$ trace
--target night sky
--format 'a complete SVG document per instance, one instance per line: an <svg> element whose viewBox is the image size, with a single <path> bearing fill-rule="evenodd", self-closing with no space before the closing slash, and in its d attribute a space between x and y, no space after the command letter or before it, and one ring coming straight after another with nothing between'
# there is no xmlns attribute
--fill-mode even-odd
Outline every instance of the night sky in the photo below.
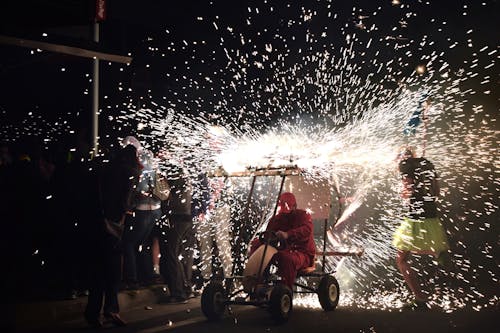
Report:
<svg viewBox="0 0 500 333"><path fill-rule="evenodd" d="M185 111L190 113L209 112L224 103L225 114L233 109L251 108L254 103L265 103L272 96L246 89L235 92L225 88L234 74L234 68L225 68L227 61L226 50L237 50L249 56L248 62L258 61L266 44L273 44L274 49L286 55L286 65L302 61L303 53L327 50L332 45L336 46L344 44L346 34L356 34L357 41L354 45L360 52L370 38L374 40L371 48L360 61L366 62L375 55L380 63L404 58L404 64L391 66L402 71L383 83L389 88L413 72L424 56L441 49L447 51L441 58L449 63L451 68L464 67L464 61L482 45L497 46L499 26L494 14L498 1L401 1L401 5L394 5L389 1L261 1L182 1L174 5L166 1L116 1L108 1L107 20L101 24L101 42L104 47L118 54L131 54L134 60L130 66L102 63L101 68L101 105L114 105L126 102L135 105L152 100L167 106L171 104L179 105L179 95L185 95L181 102ZM1 45L0 75L3 87L0 107L6 120L24 118L28 112L39 112L45 118L67 113L70 120L77 114L87 114L90 108L90 88L91 63L90 59ZM15 7L2 11L4 18L1 27L4 34L14 36L31 36L43 40L42 33L57 35L78 31L80 36L89 37L91 30L87 25L89 13L81 1L72 1L63 6L50 1L23 1L4 5ZM246 78L264 85L276 74L271 66L261 69L249 65ZM309 87L300 95L294 97L302 104L318 92L314 87ZM271 102L270 108L276 109L266 117L271 121L284 111ZM376 65L364 65L360 74L367 75L376 71ZM491 94L480 98L494 106L498 99ZM213 81L194 84L191 78L201 78L210 76ZM406 39L413 42L406 47L396 51L393 46L399 42L404 44ZM434 42L421 47L418 43L425 35ZM255 117L248 112L239 123L255 121ZM483 53L476 58L487 64L491 57ZM466 82L476 89L481 77ZM314 19L305 22L304 16L312 12ZM308 33L316 40L312 43L305 40ZM491 77L496 75L494 66L488 70ZM459 43L451 53L449 48L455 41ZM473 40L473 48L467 46L467 40ZM241 35L249 40L242 46ZM124 91L117 91L118 84L124 87ZM88 118L82 118L81 122L86 123Z"/></svg>

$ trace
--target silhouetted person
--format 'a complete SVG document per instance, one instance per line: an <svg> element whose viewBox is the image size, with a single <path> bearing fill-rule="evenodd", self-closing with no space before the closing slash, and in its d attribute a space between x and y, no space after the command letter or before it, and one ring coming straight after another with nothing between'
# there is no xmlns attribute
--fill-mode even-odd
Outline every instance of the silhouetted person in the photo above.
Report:
<svg viewBox="0 0 500 333"><path fill-rule="evenodd" d="M139 285L139 281L146 284L151 282L153 277L153 265L151 253L152 241L150 237L151 232L154 226L159 220L162 214L161 209L161 200L157 198L153 195L153 189L157 175L158 166L152 153L146 149L142 149L140 155L140 161L144 167L141 174L134 196L134 213L126 216L125 223L126 226L123 237L124 261L124 281L129 289L138 289Z"/></svg>
<svg viewBox="0 0 500 333"><path fill-rule="evenodd" d="M88 302L85 312L85 318L92 327L101 327L100 314L104 297L104 316L120 327L126 324L119 316L118 292L121 276L121 237L125 215L131 208L133 190L136 185L140 172L140 166L138 162L135 147L129 145L119 151L109 164L103 164L96 176L96 191L95 197L98 202L94 202L93 239L89 240L92 247L91 278Z"/></svg>
<svg viewBox="0 0 500 333"><path fill-rule="evenodd" d="M186 273L183 266L179 260L179 256L184 246L183 242L186 238L187 234L192 231L193 225L191 207L191 185L188 177L180 166L171 164L167 166L167 179L171 189L166 209L170 227L166 234L166 249L164 249L166 273L163 269L161 270L168 284L170 292L170 296L169 303L183 303L187 302L186 285Z"/></svg>
<svg viewBox="0 0 500 333"><path fill-rule="evenodd" d="M221 264L220 274L226 277L231 276L233 263L232 255L231 251L232 249L230 241L231 237L231 215L230 194L229 196L230 189L222 179L211 179L210 183L211 187L208 211L203 219L199 219L197 229L200 247L201 266L200 269L204 281L210 280L212 276L214 266L213 259L214 248L217 248L218 257Z"/></svg>

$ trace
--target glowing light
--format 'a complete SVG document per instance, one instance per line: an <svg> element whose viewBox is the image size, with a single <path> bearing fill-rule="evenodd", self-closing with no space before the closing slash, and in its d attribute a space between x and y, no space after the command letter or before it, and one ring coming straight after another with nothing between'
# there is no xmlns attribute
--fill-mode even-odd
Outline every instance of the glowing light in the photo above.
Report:
<svg viewBox="0 0 500 333"><path fill-rule="evenodd" d="M416 68L416 69L417 74L421 74L420 75L425 73L427 70L425 65L418 65Z"/></svg>
<svg viewBox="0 0 500 333"><path fill-rule="evenodd" d="M493 185L497 134L494 129L494 121L486 116L481 107L474 107L474 117L470 116L464 98L474 94L472 90L462 91L462 81L478 76L479 63L468 58L464 68L456 68L445 60L462 45L454 40L439 50L433 50L434 41L428 36L417 39L399 34L398 29L411 26L409 19L398 20L393 35L380 39L368 35L377 30L376 24L371 25L379 13L366 19L364 32L369 36L365 40L350 31L342 31L339 40L345 41L343 45L333 45L314 51L296 50L278 43L266 44L260 51L244 49L255 36L239 33L237 27L221 27L221 21L213 22L214 32L221 37L220 50L227 63L222 72L231 74L224 83L218 80L216 74L200 73L200 79L187 76L183 88L206 89L221 98L213 103L214 110L198 112L206 100L198 99L193 101L177 92L178 101L167 106L152 105L139 110L132 109L120 118L123 122L133 118L153 129L153 144L165 152L166 160L190 156L186 168L193 174L223 167L226 172L242 171L249 167L271 167L295 165L303 170L307 181L313 183L327 180L333 186L333 178L338 178L342 194L352 198L343 208L334 230L328 233L328 250L365 249L361 257L328 258L327 267L334 269L342 289L340 306L357 306L362 308L399 309L411 298L394 264L394 250L391 246L392 234L404 212L396 169L396 158L401 146L416 146L420 155L423 150L423 135L420 127L415 136L403 136L402 130L424 94L432 96L432 102L426 113L426 156L433 161L446 188L441 198L441 215L444 222L451 226L448 232L452 240L487 228L485 224L469 224L469 220L489 216L499 209L485 204L495 202ZM437 270L441 277L434 280L436 291L430 299L448 313L474 302L477 309L494 301L479 291L468 296L447 287L446 283L470 285L474 274L465 254L468 244L457 241L459 249L454 258L461 273L451 273L427 263L420 266L418 273L426 277ZM273 179L257 184L254 195L260 214L253 217L261 231L272 213L270 202L278 186ZM387 60L380 56L384 51L402 53L401 59L413 56L407 48L411 43L423 48L422 64L415 68L414 75L404 76L410 65L396 58ZM495 65L494 52L482 45L477 49L485 56L481 63L485 71ZM264 71L272 66L274 75L264 80L250 79L249 72L255 70ZM234 193L247 193L250 180L246 178L232 182ZM309 307L320 307L316 297L297 297L297 304ZM252 102L243 106L232 101L235 92ZM490 93L491 78L484 75L481 93ZM493 270L478 270L492 281L498 281L498 276ZM305 22L317 17L305 11L300 18L292 22ZM487 244L483 260L492 264L491 245ZM180 110L194 102L196 106L192 116ZM486 187L472 198L471 189L480 184ZM235 211L244 211L244 203L238 202L232 204ZM236 38L240 47L230 47L227 38ZM472 212L468 207L471 200L481 205ZM315 45L314 38L309 34L305 36L306 42ZM317 93L305 94L306 87L314 87ZM447 24L440 24L435 30L445 31ZM394 73L398 73L398 86L394 88ZM391 281L390 289L378 281ZM325 39L335 33L319 34ZM457 197L464 204L456 208ZM288 38L277 33L277 40ZM394 0L392 4L397 7L402 2ZM278 119L270 125L268 118ZM432 67L439 68L436 72L428 71ZM174 73L166 73L166 77L174 77Z"/></svg>

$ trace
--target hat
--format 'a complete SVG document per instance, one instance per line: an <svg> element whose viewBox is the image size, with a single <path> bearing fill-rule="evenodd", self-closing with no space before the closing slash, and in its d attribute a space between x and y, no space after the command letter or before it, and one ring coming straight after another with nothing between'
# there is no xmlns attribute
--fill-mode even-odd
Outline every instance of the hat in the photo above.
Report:
<svg viewBox="0 0 500 333"><path fill-rule="evenodd" d="M280 195L279 200L280 213L288 213L294 209L295 209L297 205L295 195L289 192L285 192Z"/></svg>

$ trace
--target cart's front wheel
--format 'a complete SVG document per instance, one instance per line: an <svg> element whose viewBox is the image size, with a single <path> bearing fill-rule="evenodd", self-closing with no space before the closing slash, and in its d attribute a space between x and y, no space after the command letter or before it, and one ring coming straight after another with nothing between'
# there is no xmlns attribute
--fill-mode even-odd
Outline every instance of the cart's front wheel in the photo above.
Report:
<svg viewBox="0 0 500 333"><path fill-rule="evenodd" d="M283 323L287 321L291 312L293 307L292 298L292 292L289 287L279 284L275 286L271 292L269 304L269 309L274 320L279 323Z"/></svg>
<svg viewBox="0 0 500 333"><path fill-rule="evenodd" d="M336 307L338 303L340 293L339 289L339 285L336 279L331 275L325 275L321 280L317 292L320 304L325 311L333 311Z"/></svg>
<svg viewBox="0 0 500 333"><path fill-rule="evenodd" d="M219 320L223 317L226 307L224 303L225 299L224 287L220 283L212 282L205 287L201 296L201 307L202 311L207 318L212 321Z"/></svg>

